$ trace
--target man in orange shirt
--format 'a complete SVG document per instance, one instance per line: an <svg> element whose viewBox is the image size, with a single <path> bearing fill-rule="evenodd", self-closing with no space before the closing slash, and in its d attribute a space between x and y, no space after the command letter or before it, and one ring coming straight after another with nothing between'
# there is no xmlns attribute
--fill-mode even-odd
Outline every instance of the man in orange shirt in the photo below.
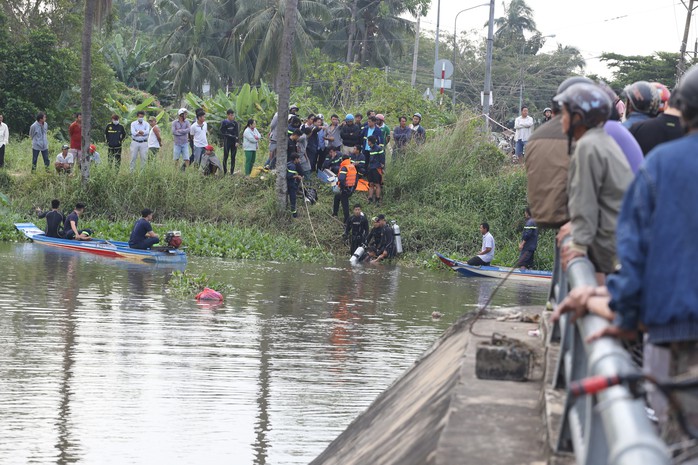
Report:
<svg viewBox="0 0 698 465"><path fill-rule="evenodd" d="M70 148L69 153L73 154L73 160L77 163L78 167L82 165L82 142L81 127L82 117L80 112L75 114L75 121L70 124L69 128Z"/></svg>

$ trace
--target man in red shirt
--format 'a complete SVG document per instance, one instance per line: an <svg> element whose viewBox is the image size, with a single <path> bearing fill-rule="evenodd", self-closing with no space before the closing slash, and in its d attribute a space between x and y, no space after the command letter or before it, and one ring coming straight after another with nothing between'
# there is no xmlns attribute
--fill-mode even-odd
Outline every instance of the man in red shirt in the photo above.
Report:
<svg viewBox="0 0 698 465"><path fill-rule="evenodd" d="M69 153L73 153L73 159L77 162L77 166L82 166L82 146L81 125L82 117L80 112L75 114L75 121L70 124L69 128L70 148Z"/></svg>

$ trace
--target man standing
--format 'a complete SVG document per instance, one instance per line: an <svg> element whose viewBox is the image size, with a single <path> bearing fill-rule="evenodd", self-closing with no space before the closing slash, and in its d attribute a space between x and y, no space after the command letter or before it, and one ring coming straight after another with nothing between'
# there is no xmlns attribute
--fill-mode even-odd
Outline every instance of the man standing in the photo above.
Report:
<svg viewBox="0 0 698 465"><path fill-rule="evenodd" d="M5 153L6 147L9 141L9 131L8 127L4 122L4 118L2 114L0 114L0 168L4 168Z"/></svg>
<svg viewBox="0 0 698 465"><path fill-rule="evenodd" d="M57 156L54 165L57 173L63 173L70 174L72 170L74 163L74 156L69 149L69 145L65 144L62 146L62 150Z"/></svg>
<svg viewBox="0 0 698 465"><path fill-rule="evenodd" d="M544 124L552 119L552 109L548 107L547 106L544 110L543 115L544 113L543 122Z"/></svg>
<svg viewBox="0 0 698 465"><path fill-rule="evenodd" d="M147 160L148 142L150 131L150 125L144 121L145 112L141 110L137 112L137 120L131 123L131 138L132 136L131 150L130 171L135 170L137 158L141 158L141 167L143 169Z"/></svg>
<svg viewBox="0 0 698 465"><path fill-rule="evenodd" d="M372 150L371 145L369 142L369 138L372 137L376 138L378 146L383 147L384 145L383 133L381 129L377 126L377 118L374 116L369 116L367 124L363 128L361 133L363 142L363 151L366 158L368 164L370 164L370 154Z"/></svg>
<svg viewBox="0 0 698 465"><path fill-rule="evenodd" d="M351 163L351 159L349 155L345 154L342 157L338 178L339 193L336 193L334 197L333 210L332 216L337 217L340 204L341 203L343 212L343 222L347 223L349 216L349 199L353 193L358 181L357 171L355 166Z"/></svg>
<svg viewBox="0 0 698 465"><path fill-rule="evenodd" d="M571 141L576 141L576 147L570 161L568 177L568 205L572 228L563 228L558 235L559 240L571 233L572 240L562 251L563 269L573 257L588 255L602 281L600 276L614 272L617 264L615 240L617 219L624 193L634 176L627 159L619 147L602 127L611 113L612 102L606 93L595 84L579 83L572 86L554 98L562 108L562 129Z"/></svg>
<svg viewBox="0 0 698 465"><path fill-rule="evenodd" d="M32 172L35 172L39 153L41 153L45 167L48 171L49 164L48 147L48 139L47 135L48 127L46 121L46 114L42 112L39 112L36 117L36 121L31 126L29 132L29 136L32 140Z"/></svg>
<svg viewBox="0 0 698 465"><path fill-rule="evenodd" d="M660 144L682 137L684 134L680 119L681 113L676 107L676 101L675 92L666 103L662 112L655 118L649 119L635 123L631 126L630 131L638 142L645 156L655 147Z"/></svg>
<svg viewBox="0 0 698 465"><path fill-rule="evenodd" d="M333 148L339 153L341 150L342 140L340 132L339 120L339 116L334 113L331 117L331 123L325 130L325 136L324 138L327 144L327 149L328 153Z"/></svg>
<svg viewBox="0 0 698 465"><path fill-rule="evenodd" d="M110 164L116 161L117 167L120 166L121 160L123 140L126 138L126 132L124 126L120 124L119 116L115 114L112 115L112 120L106 127L105 133L108 149L108 159Z"/></svg>
<svg viewBox="0 0 698 465"><path fill-rule="evenodd" d="M188 137L190 132L191 125L187 118L187 112L186 108L180 108L178 111L178 118L172 122L172 132L174 139L173 160L178 166L180 158L184 164L181 169L184 169L189 166L190 160Z"/></svg>
<svg viewBox="0 0 698 465"><path fill-rule="evenodd" d="M161 132L156 119L154 116L150 116L148 120L150 127L150 131L148 139L149 159L152 160L156 158L162 143L161 136Z"/></svg>
<svg viewBox="0 0 698 465"><path fill-rule="evenodd" d="M480 232L482 235L482 247L476 256L468 260L467 264L474 266L489 266L494 256L495 250L495 242L493 237L489 231L490 229L488 223L485 222L480 225Z"/></svg>
<svg viewBox="0 0 698 465"><path fill-rule="evenodd" d="M342 238L347 239L350 235L350 254L353 254L358 247L362 244L368 235L369 229L368 220L361 210L361 204L355 204L353 208L353 215L346 221L344 234Z"/></svg>
<svg viewBox="0 0 698 465"><path fill-rule="evenodd" d="M343 145L343 153L347 153L351 154L352 148L356 146L361 147L362 143L361 133L362 131L360 126L355 123L355 117L351 114L347 114L345 118L345 122L340 129L340 135Z"/></svg>
<svg viewBox="0 0 698 465"><path fill-rule="evenodd" d="M399 125L395 127L393 131L394 141L394 145L392 155L392 160L394 161L405 154L408 145L412 139L412 131L407 125L407 116L399 116Z"/></svg>
<svg viewBox="0 0 698 465"><path fill-rule="evenodd" d="M412 130L412 135L411 139L418 145L425 143L426 137L426 132L421 123L422 117L420 113L414 113L413 118L413 123L408 127Z"/></svg>
<svg viewBox="0 0 698 465"><path fill-rule="evenodd" d="M128 243L130 248L142 250L148 250L154 245L159 242L159 236L153 231L151 223L153 216L152 210L146 208L141 211L142 217L138 220L137 220L132 230Z"/></svg>
<svg viewBox="0 0 698 465"><path fill-rule="evenodd" d="M658 113L660 105L660 96L655 87L646 81L638 81L627 86L623 92L626 98L626 119L622 124L629 130L635 123L649 119Z"/></svg>
<svg viewBox="0 0 698 465"><path fill-rule="evenodd" d="M514 127L516 131L515 136L516 145L515 150L515 156L517 157L517 161L525 157L525 146L533 131L534 122L532 117L528 115L528 106L522 106L521 111L521 115L515 119Z"/></svg>
<svg viewBox="0 0 698 465"><path fill-rule="evenodd" d="M368 169L367 176L369 184L368 199L369 203L375 202L375 206L380 206L380 202L382 198L383 172L385 165L385 153L383 149L379 144L376 136L372 135L368 139L370 149L369 153L370 157L367 165Z"/></svg>
<svg viewBox="0 0 698 465"><path fill-rule="evenodd" d="M193 138L193 143L194 147L193 152L193 160L189 159L197 165L199 165L206 146L208 146L207 133L207 124L205 121L205 112L202 108L198 108L195 113L196 117L195 123L191 126L190 133Z"/></svg>
<svg viewBox="0 0 698 465"><path fill-rule="evenodd" d="M51 210L47 212L43 212L37 208L38 218L46 218L47 226L45 234L47 237L56 238L61 238L62 236L61 230L64 222L64 217L59 211L60 201L57 199L53 199L51 203ZM66 156L67 154L67 148L66 150ZM63 147L68 147L67 145Z"/></svg>
<svg viewBox="0 0 698 465"><path fill-rule="evenodd" d="M78 226L79 217L83 214L85 208L85 204L81 203L77 203L74 211L67 216L64 225L64 235L65 239L91 240L91 230L87 229L83 230L78 230L77 226Z"/></svg>
<svg viewBox="0 0 698 465"><path fill-rule="evenodd" d="M535 252L537 248L538 236L538 231L535 221L532 219L530 209L526 207L524 215L526 220L521 241L519 244L520 255L516 266L524 269L528 269L532 267Z"/></svg>
<svg viewBox="0 0 698 465"><path fill-rule="evenodd" d="M226 111L227 118L221 122L220 131L221 137L223 141L223 149L224 153L223 162L223 174L227 174L227 161L230 154L231 162L230 174L233 175L236 161L236 156L239 139L239 125L235 118L235 113L231 108Z"/></svg>
<svg viewBox="0 0 698 465"><path fill-rule="evenodd" d="M80 167L82 164L82 138L81 127L82 117L80 112L75 113L75 118L74 122L70 124L69 129L70 148L70 152L73 156L73 158L78 164Z"/></svg>
<svg viewBox="0 0 698 465"><path fill-rule="evenodd" d="M292 215L293 219L298 217L296 206L297 195L299 184L302 179L302 175L303 171L300 167L300 155L296 152L289 153L289 160L287 164L287 172L286 176L287 184L287 191ZM296 135L295 131L293 135Z"/></svg>

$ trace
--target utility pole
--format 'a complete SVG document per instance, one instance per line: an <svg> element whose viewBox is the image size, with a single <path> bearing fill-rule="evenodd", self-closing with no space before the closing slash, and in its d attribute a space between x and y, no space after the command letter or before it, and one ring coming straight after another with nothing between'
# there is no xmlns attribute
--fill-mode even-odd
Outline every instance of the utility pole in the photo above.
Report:
<svg viewBox="0 0 698 465"><path fill-rule="evenodd" d="M677 85L680 80L682 76L685 71L685 59L687 44L688 36L690 28L690 24L693 11L697 7L694 7L695 0L689 0L688 6L684 0L681 1L687 9L687 13L684 32L683 38L681 44L679 61L677 65L676 76Z"/></svg>
<svg viewBox="0 0 698 465"><path fill-rule="evenodd" d="M422 10L420 9L417 14L417 19L415 37L415 41L413 55L412 72L411 81L411 85L414 89L416 82L416 76L418 61L419 44L420 34L420 25Z"/></svg>
<svg viewBox="0 0 698 465"><path fill-rule="evenodd" d="M437 63L439 60L439 35L440 13L440 4L441 0L438 0L437 7L437 21L436 25L435 42L435 59L434 63Z"/></svg>
<svg viewBox="0 0 698 465"><path fill-rule="evenodd" d="M490 108L491 82L492 53L493 45L494 8L494 0L490 0L490 10L488 28L488 34L486 52L486 60L485 79L483 95L483 114L487 117L489 117ZM489 120L485 119L485 129L489 130Z"/></svg>

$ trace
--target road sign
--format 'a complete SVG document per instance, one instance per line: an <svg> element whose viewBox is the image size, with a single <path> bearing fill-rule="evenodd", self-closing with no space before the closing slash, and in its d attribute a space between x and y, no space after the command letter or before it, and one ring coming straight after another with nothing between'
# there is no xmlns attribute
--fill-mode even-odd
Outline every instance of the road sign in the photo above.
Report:
<svg viewBox="0 0 698 465"><path fill-rule="evenodd" d="M443 88L446 89L451 89L452 81L449 79L444 79L443 82L441 78L436 79L435 77L434 82L434 89L438 89L442 87L442 81L443 83Z"/></svg>
<svg viewBox="0 0 698 465"><path fill-rule="evenodd" d="M435 63L434 68L434 77L440 79L442 78L442 71L446 71L445 72L444 78L448 78L452 76L454 69L453 64L448 60L444 59L440 59Z"/></svg>

